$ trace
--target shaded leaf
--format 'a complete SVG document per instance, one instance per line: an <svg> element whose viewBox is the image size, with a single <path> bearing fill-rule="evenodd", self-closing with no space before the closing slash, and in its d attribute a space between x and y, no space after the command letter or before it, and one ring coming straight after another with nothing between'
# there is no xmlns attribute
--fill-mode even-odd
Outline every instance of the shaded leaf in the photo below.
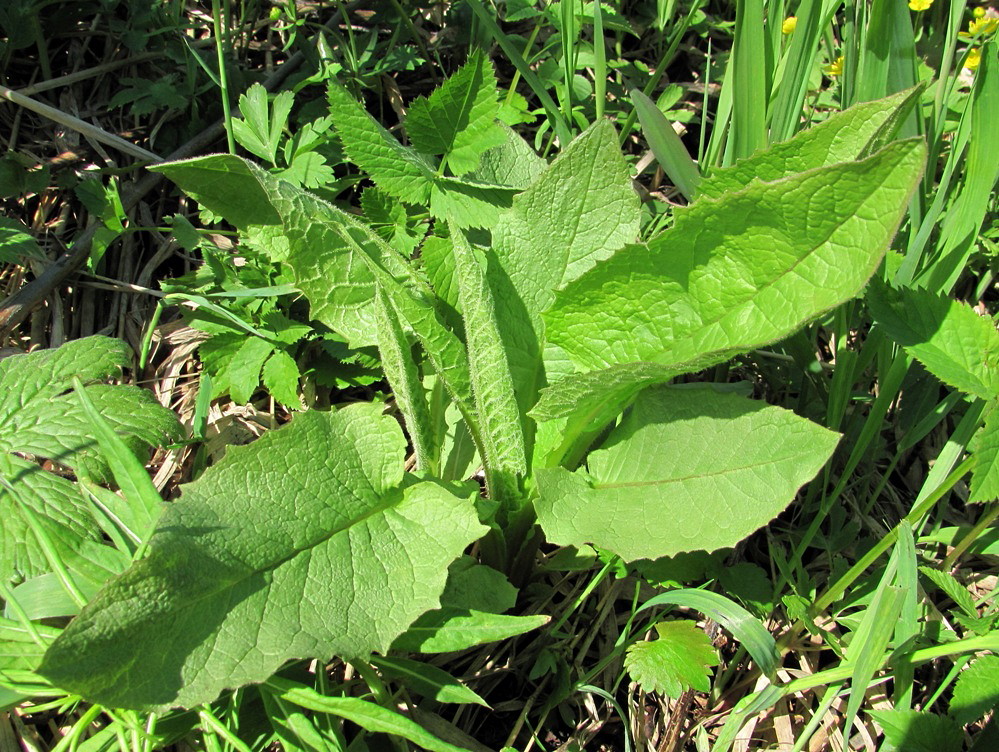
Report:
<svg viewBox="0 0 999 752"><path fill-rule="evenodd" d="M962 729L950 718L916 710L870 710L870 714L883 729L885 739L897 749L907 752L959 752L964 748Z"/></svg>
<svg viewBox="0 0 999 752"><path fill-rule="evenodd" d="M873 283L867 298L872 315L891 337L941 381L964 392L986 399L993 399L999 392L999 334L990 318L981 316L965 304L922 289L895 289L880 282Z"/></svg>
<svg viewBox="0 0 999 752"><path fill-rule="evenodd" d="M949 713L959 725L963 725L977 721L999 704L999 655L983 655L975 660L958 675L949 707Z"/></svg>

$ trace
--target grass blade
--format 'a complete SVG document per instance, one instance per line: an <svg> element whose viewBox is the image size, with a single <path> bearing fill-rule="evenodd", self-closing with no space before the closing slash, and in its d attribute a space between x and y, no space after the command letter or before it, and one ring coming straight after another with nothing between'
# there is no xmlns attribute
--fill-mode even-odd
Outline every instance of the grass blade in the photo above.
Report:
<svg viewBox="0 0 999 752"><path fill-rule="evenodd" d="M655 157L666 173L687 200L692 201L701 178L698 168L670 123L653 101L637 89L632 89L631 95L644 134Z"/></svg>

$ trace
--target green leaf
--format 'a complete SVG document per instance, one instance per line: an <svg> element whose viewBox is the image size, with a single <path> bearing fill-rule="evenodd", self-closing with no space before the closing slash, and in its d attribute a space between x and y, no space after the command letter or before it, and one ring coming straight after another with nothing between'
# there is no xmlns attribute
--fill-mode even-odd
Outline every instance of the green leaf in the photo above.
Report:
<svg viewBox="0 0 999 752"><path fill-rule="evenodd" d="M396 313L384 291L379 288L376 299L376 314L381 362L399 408L404 418L413 446L416 462L416 469L438 474L439 458L429 406L409 342L404 333Z"/></svg>
<svg viewBox="0 0 999 752"><path fill-rule="evenodd" d="M43 260L45 256L37 242L28 230L27 226L16 219L0 216L0 263L7 264L16 264L23 263L25 259Z"/></svg>
<svg viewBox="0 0 999 752"><path fill-rule="evenodd" d="M290 91L283 91L274 98L273 103L269 105L267 90L260 84L255 82L239 99L239 106L243 119L235 119L231 120L233 135L237 142L249 151L272 164L276 164L276 156L279 143L294 102L294 94Z"/></svg>
<svg viewBox="0 0 999 752"><path fill-rule="evenodd" d="M953 577L950 573L937 570L930 567L921 566L918 571L937 587L944 592L967 617L978 617L978 612L970 592Z"/></svg>
<svg viewBox="0 0 999 752"><path fill-rule="evenodd" d="M22 670L33 671L37 666L45 649L38 645L34 638L20 622L4 617L0 617L0 675L6 671ZM55 639L60 633L60 629L40 624L33 624L34 631L45 643Z"/></svg>
<svg viewBox="0 0 999 752"><path fill-rule="evenodd" d="M643 133L656 159L673 183L688 200L693 199L701 178L697 165L693 161L672 125L652 100L639 90L633 89L630 94L640 121Z"/></svg>
<svg viewBox="0 0 999 752"><path fill-rule="evenodd" d="M212 701L223 689L265 680L288 659L339 656L352 659L383 651L418 615L437 606L449 564L486 529L478 522L471 496L458 496L441 484L403 477L405 440L394 418L381 415L381 406L364 403L332 413L308 412L246 447L231 447L223 460L184 488L181 498L168 506L149 543L149 554L103 589L51 646L39 671L59 686L113 707L157 709Z"/></svg>
<svg viewBox="0 0 999 752"><path fill-rule="evenodd" d="M278 348L266 361L262 369L261 379L264 386L278 402L294 410L301 409L301 400L299 394L299 381L301 376L297 363L289 353Z"/></svg>
<svg viewBox="0 0 999 752"><path fill-rule="evenodd" d="M496 642L540 628L550 621L550 617L545 615L509 615L489 613L472 609L442 608L423 615L401 636L393 644L393 650L431 654L461 651L474 646Z"/></svg>
<svg viewBox="0 0 999 752"><path fill-rule="evenodd" d="M146 541L161 510L163 500L153 483L145 466L131 451L128 446L117 434L109 422L95 406L79 378L73 377L74 388L81 407L90 424L92 433L96 439L103 457L124 497L130 512L131 530L141 543Z"/></svg>
<svg viewBox="0 0 999 752"><path fill-rule="evenodd" d="M379 123L336 81L330 83L328 94L331 118L349 159L366 172L378 186L397 198L416 204L428 204L436 169L426 158L411 149L404 147Z"/></svg>
<svg viewBox="0 0 999 752"><path fill-rule="evenodd" d="M653 641L641 641L633 644L626 650L625 667L631 677L644 691L664 693L676 700L688 687L706 693L710 688L710 667L716 665L718 661L710 640L704 632L692 621L678 620L657 623L655 627L659 638Z"/></svg>
<svg viewBox="0 0 999 752"><path fill-rule="evenodd" d="M482 153L505 142L505 133L496 121L499 107L497 98L496 81L492 66L481 50L475 48L469 56L468 62L431 94L429 98L421 97L412 102L405 122L408 135L416 150L425 154L446 157L447 164L454 175L462 175L477 169Z"/></svg>
<svg viewBox="0 0 999 752"><path fill-rule="evenodd" d="M545 316L549 340L563 348L584 371L638 360L673 366L696 360L702 366L786 337L809 320L856 295L876 269L904 213L925 161L925 147L920 139L893 144L867 160L819 169L772 183L757 183L715 201L703 200L676 212L674 226L646 245L630 245L565 288Z"/></svg>
<svg viewBox="0 0 999 752"><path fill-rule="evenodd" d="M355 697L327 697L306 686L278 677L273 677L265 683L266 690L273 690L281 699L309 710L333 715L349 720L367 731L392 734L404 738L425 749L435 752L468 752L439 739L408 718L373 703Z"/></svg>
<svg viewBox="0 0 999 752"><path fill-rule="evenodd" d="M959 726L950 718L923 711L891 709L893 710L873 710L869 711L872 718L882 727L886 741L896 749L908 752L960 752L964 748L963 735Z"/></svg>
<svg viewBox="0 0 999 752"><path fill-rule="evenodd" d="M372 661L387 677L398 680L411 687L420 695L443 703L478 704L488 708L489 704L477 694L441 668L415 660L396 657L373 657Z"/></svg>
<svg viewBox="0 0 999 752"><path fill-rule="evenodd" d="M976 462L973 468L968 501L972 503L994 501L999 500L999 403L993 401L986 409L982 426L973 438L970 447Z"/></svg>
<svg viewBox="0 0 999 752"><path fill-rule="evenodd" d="M554 301L554 291L634 239L638 231L640 214L638 198L631 185L629 169L620 152L613 126L601 120L573 141L527 190L515 197L512 208L504 214L493 231L493 256L487 270L495 298L501 339L506 347L519 404L524 412L534 404L538 389L545 384L540 363L546 337L540 314Z"/></svg>
<svg viewBox="0 0 999 752"><path fill-rule="evenodd" d="M516 131L504 125L499 125L506 137L502 143L484 152L481 157L479 166L468 178L482 183L503 186L509 186L521 191L525 189L544 172L548 165Z"/></svg>
<svg viewBox="0 0 999 752"><path fill-rule="evenodd" d="M909 288L897 290L879 282L872 285L867 297L873 318L900 345L941 381L964 392L987 400L999 396L999 336L991 319L979 315L967 305L922 289Z"/></svg>
<svg viewBox="0 0 999 752"><path fill-rule="evenodd" d="M540 498L535 503L539 522L549 541L562 545L593 544L616 553L627 561L673 555L679 552L733 546L782 511L791 502L797 489L818 471L834 450L839 436L785 410L709 389L692 390L664 387L647 389L600 449L589 454L588 469L572 473L560 468L537 471Z"/></svg>
<svg viewBox="0 0 999 752"><path fill-rule="evenodd" d="M741 190L755 180L773 182L807 171L853 160L871 153L888 142L918 100L922 87L916 87L873 102L864 102L832 116L816 126L800 132L790 140L772 146L768 149L736 162L733 166L716 170L698 185L698 198L719 198L726 193Z"/></svg>
<svg viewBox="0 0 999 752"><path fill-rule="evenodd" d="M0 577L17 579L47 572L49 568L25 515L32 514L46 524L47 533L61 539L71 550L77 541L97 537L101 533L75 484L24 458L49 459L100 481L111 478L107 462L92 436L91 424L71 387L74 376L91 383L115 376L129 361L129 349L123 342L103 337L91 337L69 342L60 348L0 359L0 481L0 515L4 521L0 535ZM152 394L136 387L89 383L84 392L132 453L143 454L149 447L179 436L182 431L174 414L158 404Z"/></svg>
<svg viewBox="0 0 999 752"><path fill-rule="evenodd" d="M449 391L467 415L471 409L471 395L464 349L457 337L440 322L431 288L412 271L408 263L369 227L313 195L278 180L243 160L225 154L156 166L184 190L213 211L218 212L235 224L282 224L289 243L287 263L293 269L299 289L310 299L312 316L346 337L353 348L377 344L374 305L376 283L386 291L404 322L411 327ZM238 176L229 186L219 175Z"/></svg>
<svg viewBox="0 0 999 752"><path fill-rule="evenodd" d="M486 185L464 178L445 177L436 178L430 194L429 207L434 216L444 218L463 228L475 227L492 228L500 218L502 210L511 206L517 189L507 186Z"/></svg>
<svg viewBox="0 0 999 752"><path fill-rule="evenodd" d="M542 389L538 401L529 413L537 422L562 421L553 437L555 446L547 447L551 452L543 464L552 467L559 465L578 437L599 431L618 416L629 403L646 387L667 382L686 370L647 363L628 363L559 379L552 385ZM539 438L539 449L542 442Z"/></svg>
<svg viewBox="0 0 999 752"><path fill-rule="evenodd" d="M781 662L781 657L773 637L757 618L726 596L706 590L696 589L682 589L670 591L654 597L644 603L636 613L664 605L673 605L695 609L721 624L740 642L766 676L774 678Z"/></svg>
<svg viewBox="0 0 999 752"><path fill-rule="evenodd" d="M963 725L977 721L999 704L999 655L984 655L975 660L959 674L953 692L949 707L949 713L959 725Z"/></svg>
<svg viewBox="0 0 999 752"><path fill-rule="evenodd" d="M336 178L334 171L326 162L324 157L317 152L304 152L296 155L289 167L276 173L276 177L287 181L297 186L313 189L332 184Z"/></svg>
<svg viewBox="0 0 999 752"><path fill-rule="evenodd" d="M446 587L441 596L441 608L420 616L408 630L393 643L393 650L410 652L433 653L453 652L515 636L543 626L551 619L544 615L515 616L501 614L515 605L517 591L501 573L487 566L479 564L466 555L451 565Z"/></svg>
<svg viewBox="0 0 999 752"><path fill-rule="evenodd" d="M455 258L455 274L464 321L470 376L481 433L480 438L491 499L508 503L520 498L518 476L526 474L527 466L524 434L505 350L500 336L492 294L486 278L486 273L461 230L452 227L451 236Z"/></svg>
<svg viewBox="0 0 999 752"><path fill-rule="evenodd" d="M281 219L259 177L260 169L246 160L230 155L212 155L149 166L150 171L160 172L178 185L186 193L212 212L220 215L237 227L280 225Z"/></svg>
<svg viewBox="0 0 999 752"><path fill-rule="evenodd" d="M260 382L261 370L265 362L274 351L275 347L270 341L257 337L249 337L244 339L242 344L229 363L227 377L231 397L235 403L240 405L248 403Z"/></svg>

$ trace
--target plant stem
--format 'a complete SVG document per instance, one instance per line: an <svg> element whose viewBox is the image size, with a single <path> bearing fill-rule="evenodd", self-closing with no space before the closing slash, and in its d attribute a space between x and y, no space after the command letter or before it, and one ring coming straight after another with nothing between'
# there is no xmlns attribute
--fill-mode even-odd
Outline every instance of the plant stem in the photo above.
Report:
<svg viewBox="0 0 999 752"><path fill-rule="evenodd" d="M228 152L235 155L235 143L232 128L232 119L224 52L224 38L222 32L222 11L220 7L220 0L212 0L212 13L214 34L216 41L216 51L223 110L223 118L226 132Z"/></svg>

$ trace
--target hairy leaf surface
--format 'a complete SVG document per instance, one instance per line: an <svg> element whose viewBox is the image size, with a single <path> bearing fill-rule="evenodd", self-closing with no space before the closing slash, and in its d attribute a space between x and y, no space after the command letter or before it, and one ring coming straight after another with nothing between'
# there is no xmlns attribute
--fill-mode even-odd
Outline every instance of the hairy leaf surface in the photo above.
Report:
<svg viewBox="0 0 999 752"><path fill-rule="evenodd" d="M793 138L752 156L738 161L733 166L715 171L698 185L697 197L718 198L727 192L740 190L755 180L771 182L796 174L821 167L854 160L874 151L874 147L887 144L919 98L921 86L894 94L881 100L860 103L842 112L833 115L821 123L799 133Z"/></svg>
<svg viewBox="0 0 999 752"><path fill-rule="evenodd" d="M289 658L363 657L384 650L421 613L438 605L449 564L486 529L478 522L472 501L435 482L418 482L402 473L406 442L394 418L381 415L381 405L358 404L333 413L308 412L246 447L231 447L224 460L185 488L181 499L169 506L151 538L149 554L102 591L49 649L40 671L58 685L102 703L118 707L151 709L211 702L223 689L266 679Z"/></svg>
<svg viewBox="0 0 999 752"><path fill-rule="evenodd" d="M331 118L349 159L363 169L382 188L395 197L412 203L425 204L429 202L431 188L436 168L423 156L404 146L364 109L343 86L334 81L330 85L328 93Z"/></svg>
<svg viewBox="0 0 999 752"><path fill-rule="evenodd" d="M815 316L856 295L876 269L902 217L925 162L925 147L919 139L893 144L867 160L823 168L770 183L756 183L716 201L703 200L676 214L675 226L646 245L630 245L562 290L545 318L548 338L566 351L582 371L638 361L675 365L696 361L702 366L726 360L738 353L784 338Z"/></svg>
<svg viewBox="0 0 999 752"><path fill-rule="evenodd" d="M540 313L553 303L554 291L637 237L639 222L639 203L631 184L628 168L622 157L613 126L602 120L582 134L522 193L514 198L513 207L503 215L493 232L493 250L487 270L496 301L500 332L508 355L519 402L525 412L534 404L538 388L544 384L540 365L545 339Z"/></svg>
<svg viewBox="0 0 999 752"><path fill-rule="evenodd" d="M127 345L121 341L99 336L71 341L59 348L9 357L0 361L0 478L0 516L4 520L0 532L0 577L18 579L50 570L27 516L31 516L72 549L74 541L99 537L99 531L78 489L68 480L43 470L41 466L22 457L26 454L38 459L49 459L101 480L109 477L108 467L92 436L88 419L71 389L74 375L89 383L116 375L129 361ZM88 397L131 450L137 453L180 434L180 426L172 412L159 405L151 393L136 387L93 384L85 387Z"/></svg>
<svg viewBox="0 0 999 752"><path fill-rule="evenodd" d="M536 504L539 522L550 541L563 545L595 544L629 560L667 556L690 550L711 550L733 545L783 511L801 485L812 478L830 456L839 436L786 410L709 389L694 390L660 386L642 393L631 411L611 433L603 448L589 454L588 469L572 473L560 468L537 471L541 495Z"/></svg>

